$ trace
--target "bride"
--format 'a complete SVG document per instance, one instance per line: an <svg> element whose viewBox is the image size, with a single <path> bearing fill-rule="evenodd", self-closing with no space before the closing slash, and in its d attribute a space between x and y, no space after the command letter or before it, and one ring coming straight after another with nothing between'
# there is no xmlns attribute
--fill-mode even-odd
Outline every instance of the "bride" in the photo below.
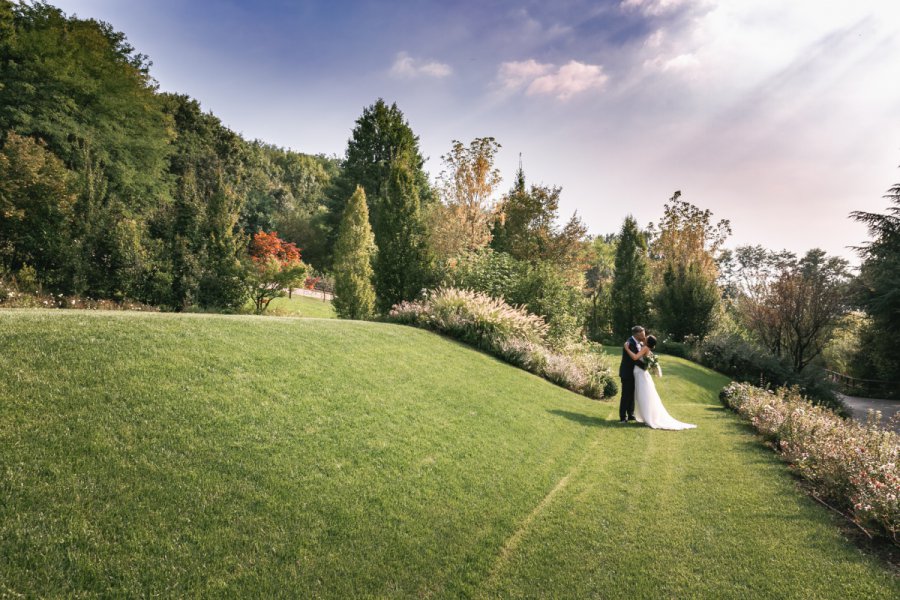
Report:
<svg viewBox="0 0 900 600"><path fill-rule="evenodd" d="M652 378L648 370L643 369L639 366L634 366L635 386L635 417L638 422L642 422L655 429L680 430L696 428L696 425L683 423L673 418L667 411L663 405ZM647 338L647 343L637 353L633 353L626 342L625 350L633 361L639 361L652 354L652 349L656 347L657 339L652 335Z"/></svg>

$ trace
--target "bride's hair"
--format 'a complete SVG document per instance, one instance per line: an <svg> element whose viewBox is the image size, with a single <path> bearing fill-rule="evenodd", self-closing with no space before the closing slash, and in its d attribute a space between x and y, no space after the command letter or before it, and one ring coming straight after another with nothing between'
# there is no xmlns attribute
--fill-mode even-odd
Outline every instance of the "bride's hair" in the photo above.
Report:
<svg viewBox="0 0 900 600"><path fill-rule="evenodd" d="M651 349L654 349L657 343L657 339L655 336L651 335L649 337L648 335L646 342L647 346Z"/></svg>

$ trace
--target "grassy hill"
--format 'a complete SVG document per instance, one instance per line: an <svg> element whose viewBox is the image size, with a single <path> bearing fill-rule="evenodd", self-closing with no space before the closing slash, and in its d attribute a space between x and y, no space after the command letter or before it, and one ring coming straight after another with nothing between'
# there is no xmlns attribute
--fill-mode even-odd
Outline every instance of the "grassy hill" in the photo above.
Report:
<svg viewBox="0 0 900 600"><path fill-rule="evenodd" d="M886 567L844 541L832 515L798 492L785 466L715 400L724 378L695 365L669 357L660 387L671 413L700 427L688 432L666 432L616 424L616 403L591 401L427 331L391 325L330 320L56 311L0 310L0 596L112 596L427 596L891 598L900 594L900 584Z"/></svg>

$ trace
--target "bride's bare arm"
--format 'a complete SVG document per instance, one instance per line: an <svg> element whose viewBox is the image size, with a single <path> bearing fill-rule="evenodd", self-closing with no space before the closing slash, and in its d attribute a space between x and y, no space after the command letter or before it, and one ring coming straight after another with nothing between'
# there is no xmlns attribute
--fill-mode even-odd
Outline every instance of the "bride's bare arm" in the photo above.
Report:
<svg viewBox="0 0 900 600"><path fill-rule="evenodd" d="M649 347L645 346L637 353L632 352L629 347L627 341L624 347L626 351L631 358L631 359L636 361L645 356L649 353Z"/></svg>

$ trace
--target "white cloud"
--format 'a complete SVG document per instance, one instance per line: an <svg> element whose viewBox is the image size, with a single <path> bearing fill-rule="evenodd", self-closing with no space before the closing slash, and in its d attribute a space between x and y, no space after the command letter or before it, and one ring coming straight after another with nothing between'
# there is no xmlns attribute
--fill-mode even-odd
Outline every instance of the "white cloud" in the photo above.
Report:
<svg viewBox="0 0 900 600"><path fill-rule="evenodd" d="M638 10L643 14L649 16L661 16L673 11L691 2L691 0L621 0L620 7L625 10Z"/></svg>
<svg viewBox="0 0 900 600"><path fill-rule="evenodd" d="M531 81L545 74L553 68L553 65L539 63L533 59L526 60L528 61L510 62L501 63L498 74L498 81L503 88L509 90L516 89Z"/></svg>
<svg viewBox="0 0 900 600"><path fill-rule="evenodd" d="M685 53L669 58L660 55L644 61L644 67L657 70L664 72L685 72L695 69L700 66L700 60L692 53Z"/></svg>
<svg viewBox="0 0 900 600"><path fill-rule="evenodd" d="M655 32L647 37L644 42L644 47L654 49L660 47L665 39L665 33L663 29L657 29Z"/></svg>
<svg viewBox="0 0 900 600"><path fill-rule="evenodd" d="M390 72L392 76L400 78L414 78L422 76L437 78L441 78L446 77L452 74L452 68L447 64L431 60L416 59L412 57L406 52L398 53L392 66Z"/></svg>
<svg viewBox="0 0 900 600"><path fill-rule="evenodd" d="M524 39L536 44L548 43L570 34L574 31L570 25L561 23L545 24L533 17L527 9L522 8L511 13L510 18L511 23L510 32L519 38L516 42L521 43Z"/></svg>
<svg viewBox="0 0 900 600"><path fill-rule="evenodd" d="M561 100L566 100L575 95L591 89L600 89L608 79L601 66L582 63L574 60L564 65L557 67L552 64L539 63L533 59L526 61L501 63L498 74L498 81L505 90L525 89L527 95L551 95Z"/></svg>
<svg viewBox="0 0 900 600"><path fill-rule="evenodd" d="M699 59L693 53L689 53L685 54L681 54L664 62L662 66L662 71L681 71L694 68L700 65Z"/></svg>

